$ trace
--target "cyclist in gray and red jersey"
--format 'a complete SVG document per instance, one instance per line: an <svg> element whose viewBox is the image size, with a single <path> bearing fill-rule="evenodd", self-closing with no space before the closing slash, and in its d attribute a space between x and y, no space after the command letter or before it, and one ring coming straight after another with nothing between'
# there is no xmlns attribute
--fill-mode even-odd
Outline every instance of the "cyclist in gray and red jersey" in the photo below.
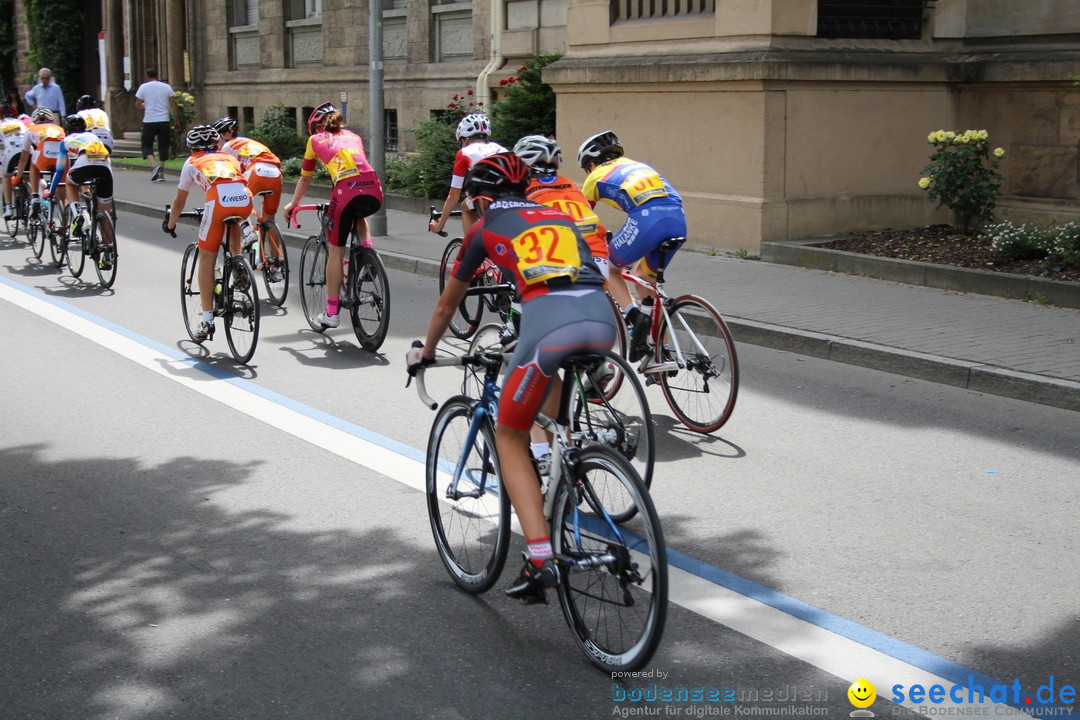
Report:
<svg viewBox="0 0 1080 720"><path fill-rule="evenodd" d="M558 210L524 199L530 168L514 153L499 153L477 161L465 187L482 217L465 235L462 250L431 318L424 346L411 349L406 359L411 373L433 360L436 347L458 307L476 269L488 257L515 281L522 297L520 335L500 393L496 440L504 481L527 542L527 560L518 578L505 593L530 604L545 601L544 588L558 584L562 570L554 556L543 513L543 499L529 452L529 431L545 399L557 405L553 380L564 358L583 353L604 353L612 347L616 336L613 314L603 289L604 280L572 218ZM554 415L558 407L544 409Z"/></svg>

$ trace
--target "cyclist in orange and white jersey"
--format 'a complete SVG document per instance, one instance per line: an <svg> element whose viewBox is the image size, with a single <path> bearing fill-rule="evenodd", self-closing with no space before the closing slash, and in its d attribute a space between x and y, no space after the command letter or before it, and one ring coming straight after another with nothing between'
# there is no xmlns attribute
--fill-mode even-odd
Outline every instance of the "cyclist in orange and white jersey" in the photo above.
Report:
<svg viewBox="0 0 1080 720"><path fill-rule="evenodd" d="M114 148L114 139L108 115L105 111L97 107L95 101L88 95L84 95L77 99L76 108L76 115L84 119L87 131L97 136L111 153Z"/></svg>
<svg viewBox="0 0 1080 720"><path fill-rule="evenodd" d="M604 131L585 140L579 149L578 162L588 174L581 190L590 203L603 202L627 213L627 220L609 243L610 261L620 269L636 264L635 273L655 278L658 267L661 243L672 238L686 236L687 228L681 196L655 169L643 163L626 158L620 141L612 131ZM609 278L611 293L622 308L634 332L629 353L631 362L639 359L646 347L651 320L648 314L640 310L620 272L612 272Z"/></svg>
<svg viewBox="0 0 1080 720"><path fill-rule="evenodd" d="M21 180L22 172L30 165L31 201L36 204L40 199L38 189L42 171L54 169L59 155L61 142L65 136L64 130L53 122L53 112L46 108L38 108L32 115L33 124L28 126L18 167L12 182L17 185Z"/></svg>
<svg viewBox="0 0 1080 720"><path fill-rule="evenodd" d="M25 140L26 125L19 120L17 108L11 105L4 105L0 110L0 135L3 145L3 156L1 161L4 210L4 217L10 220L14 215L12 189L12 177L16 170Z"/></svg>
<svg viewBox="0 0 1080 720"><path fill-rule="evenodd" d="M252 199L244 181L238 161L227 153L218 151L219 134L211 125L197 125L188 132L186 142L192 153L182 167L177 191L171 205L170 216L163 221L162 230L167 233L172 233L186 204L192 184L204 191L206 196L198 241L200 251L198 273L202 319L194 338L198 343L213 333L214 268L216 257L226 230L225 219L232 217L248 218L252 211ZM230 249L235 256L241 253L240 231L236 225L230 229Z"/></svg>
<svg viewBox="0 0 1080 720"><path fill-rule="evenodd" d="M213 124L220 136L219 149L232 155L238 160L248 188L254 198L262 196L262 213L255 212L257 222L274 219L280 203L283 185L280 159L265 145L255 140L237 135L238 121L231 117L223 117ZM246 219L242 225L245 245L255 241L257 235Z"/></svg>
<svg viewBox="0 0 1080 720"><path fill-rule="evenodd" d="M66 202L71 220L71 234L78 233L86 223L79 200L79 187L97 178L96 192L101 209L110 213L112 208L113 180L108 150L99 137L87 131L85 120L76 114L66 119L68 133L60 144L60 152L50 186L45 197L55 197L61 181L65 183Z"/></svg>
<svg viewBox="0 0 1080 720"><path fill-rule="evenodd" d="M354 228L361 246L370 247L371 243L366 217L378 211L383 201L382 187L377 175L367 160L362 140L358 135L344 128L342 115L332 103L327 102L316 108L308 118L307 126L310 135L301 169L301 177L296 186L293 199L284 208L286 218L290 220L294 208L298 206L310 186L318 162L324 164L334 185L327 214L329 220L327 241L329 245L326 270L327 309L317 316L317 321L329 328L339 327L340 290L343 279L343 262L350 233Z"/></svg>
<svg viewBox="0 0 1080 720"><path fill-rule="evenodd" d="M557 142L542 135L530 135L522 138L514 145L513 152L524 160L530 168L531 179L525 193L527 199L558 209L573 218L579 231L586 240L593 255L593 259L607 280L609 273L608 245L605 228L591 205L573 181L559 174L562 161L562 152Z"/></svg>
<svg viewBox="0 0 1080 720"><path fill-rule="evenodd" d="M475 113L466 116L459 122L455 134L461 146L455 156L449 192L444 204L440 218L429 222L429 231L437 233L442 231L451 212L459 203L467 174L477 161L493 154L507 152L506 148L489 140L491 130L489 120L485 114ZM477 221L471 198L467 198L461 207L461 216L464 233Z"/></svg>

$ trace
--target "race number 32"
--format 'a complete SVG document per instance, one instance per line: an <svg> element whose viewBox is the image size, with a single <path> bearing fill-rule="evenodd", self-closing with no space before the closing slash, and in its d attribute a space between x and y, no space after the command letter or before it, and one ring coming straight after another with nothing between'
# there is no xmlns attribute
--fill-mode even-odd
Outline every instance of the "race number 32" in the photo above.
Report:
<svg viewBox="0 0 1080 720"><path fill-rule="evenodd" d="M576 277L581 263L577 237L572 228L558 225L546 225L531 228L514 238L512 242L517 258L518 269L526 282L530 284L547 280L554 277Z"/></svg>

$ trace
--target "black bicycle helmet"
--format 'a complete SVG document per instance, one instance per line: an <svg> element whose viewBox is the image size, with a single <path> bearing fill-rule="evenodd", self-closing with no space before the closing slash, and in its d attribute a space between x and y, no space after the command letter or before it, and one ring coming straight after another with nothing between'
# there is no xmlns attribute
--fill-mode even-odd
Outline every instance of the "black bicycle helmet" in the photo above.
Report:
<svg viewBox="0 0 1080 720"><path fill-rule="evenodd" d="M196 125L189 130L186 137L186 145L193 151L203 151L216 150L218 141L220 137L217 131L211 125Z"/></svg>
<svg viewBox="0 0 1080 720"><path fill-rule="evenodd" d="M584 169L587 162L601 163L614 157L622 157L624 153L622 145L618 138L613 131L608 130L589 137L580 146L577 159L580 166Z"/></svg>
<svg viewBox="0 0 1080 720"><path fill-rule="evenodd" d="M238 124L237 120L231 117L225 116L214 122L213 127L220 135L226 132L230 132L234 137L237 130Z"/></svg>
<svg viewBox="0 0 1080 720"><path fill-rule="evenodd" d="M512 152L504 152L491 155L478 161L469 172L466 190L469 197L486 196L495 198L507 195L523 195L529 181L529 167L522 159Z"/></svg>
<svg viewBox="0 0 1080 720"><path fill-rule="evenodd" d="M76 110L79 111L94 108L96 104L93 98L88 95L81 95L76 102Z"/></svg>
<svg viewBox="0 0 1080 720"><path fill-rule="evenodd" d="M68 134L82 133L86 131L86 122L84 118L78 115L72 115L65 117L65 126Z"/></svg>

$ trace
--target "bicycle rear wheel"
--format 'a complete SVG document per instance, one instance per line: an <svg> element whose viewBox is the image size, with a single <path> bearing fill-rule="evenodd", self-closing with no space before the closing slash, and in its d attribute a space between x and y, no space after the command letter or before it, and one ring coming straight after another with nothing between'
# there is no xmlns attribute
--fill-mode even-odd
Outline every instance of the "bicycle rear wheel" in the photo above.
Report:
<svg viewBox="0 0 1080 720"><path fill-rule="evenodd" d="M350 273L350 282L356 283L352 295L353 301L350 311L354 332L361 346L371 352L377 351L384 341L388 331L391 305L388 278L381 258L374 248L361 247L354 252Z"/></svg>
<svg viewBox="0 0 1080 720"><path fill-rule="evenodd" d="M224 307L225 311L224 320L226 336L231 353L236 361L241 364L247 364L253 356L258 342L260 325L260 314L257 290L254 274L243 256L232 256L229 261L226 284L223 290L225 294Z"/></svg>
<svg viewBox="0 0 1080 720"><path fill-rule="evenodd" d="M466 354L471 355L485 351L504 352L505 348L502 341L505 325L495 322L485 324L478 329L472 337L468 350ZM465 365L462 393L470 398L478 399L482 393L485 374L485 369L479 366Z"/></svg>
<svg viewBox="0 0 1080 720"><path fill-rule="evenodd" d="M630 364L613 350L609 355L609 360L589 377L582 378L582 388L574 393L570 416L573 442L580 447L593 442L613 449L633 466L647 488L651 487L655 457L655 432L652 415L641 382ZM632 518L637 511L633 498L625 494L615 495L622 488L613 486L607 509L615 521L621 523ZM618 382L621 389L611 397L606 397L607 388L603 379L607 372L614 373L612 380Z"/></svg>
<svg viewBox="0 0 1080 720"><path fill-rule="evenodd" d="M74 252L68 259L68 232L64 207L58 200L54 200L49 203L49 217L42 229L49 242L49 255L57 269L63 268L66 261L72 277L78 277L81 273L85 263L84 248L81 244L81 236L71 241L80 243L79 247L73 247Z"/></svg>
<svg viewBox="0 0 1080 720"><path fill-rule="evenodd" d="M632 467L609 447L590 446L580 451L572 482L562 481L557 491L552 518L551 536L555 555L568 559L559 589L560 606L579 646L594 665L606 671L639 669L653 656L662 636L666 618L668 588L666 550L660 521L648 493ZM618 486L618 497L630 497L639 517L630 527L618 528L605 517L610 496L608 489Z"/></svg>
<svg viewBox="0 0 1080 720"><path fill-rule="evenodd" d="M676 361L676 343L683 357L686 367L656 373L668 403L676 417L690 429L700 433L711 433L723 426L731 416L737 399L739 376L735 345L729 330L717 311L704 299L689 294L675 299L669 310L670 326L662 314L655 359L659 364Z"/></svg>
<svg viewBox="0 0 1080 720"><path fill-rule="evenodd" d="M284 304L289 289L289 267L286 246L284 240L275 222L269 221L266 226L260 246L263 257L263 278L270 303L279 307Z"/></svg>
<svg viewBox="0 0 1080 720"><path fill-rule="evenodd" d="M316 320L317 315L326 310L326 274L327 248L326 243L317 236L310 236L305 243L300 260L300 281L301 303L305 318L312 329L321 333L327 328Z"/></svg>
<svg viewBox="0 0 1080 720"><path fill-rule="evenodd" d="M198 266L199 250L196 243L191 243L186 248L182 262L180 285L182 313L187 333L191 341L201 344L206 341L197 341L195 334L199 327L201 320L201 307L200 290L198 276Z"/></svg>
<svg viewBox="0 0 1080 720"><path fill-rule="evenodd" d="M33 202L29 205L30 210L27 219L27 237L33 249L35 258L42 259L46 243L46 235L41 216L40 210L35 211Z"/></svg>
<svg viewBox="0 0 1080 720"><path fill-rule="evenodd" d="M13 201L12 205L11 216L8 218L6 211L4 215L4 230L13 239L17 236L19 224L20 201L19 194L16 190L13 194Z"/></svg>
<svg viewBox="0 0 1080 720"><path fill-rule="evenodd" d="M474 402L465 396L456 396L444 403L435 418L427 445L426 492L429 519L439 556L454 582L469 594L480 594L491 588L499 577L508 553L510 524L508 495L503 484L490 421L484 420L474 429ZM453 477L460 467L460 478L454 495Z"/></svg>
<svg viewBox="0 0 1080 720"><path fill-rule="evenodd" d="M461 339L469 339L479 326L483 312L483 298L479 296L466 296L459 305L458 311L451 320L449 328L454 335ZM462 238L454 238L448 242L440 262L439 291L441 296L450 277L453 266L459 254L463 242ZM483 282L482 274L470 283L470 287L474 287Z"/></svg>
<svg viewBox="0 0 1080 720"><path fill-rule="evenodd" d="M111 215L103 211L98 211L92 231L91 245L92 249L92 258L99 281L103 288L111 288L115 281L118 258L115 229Z"/></svg>

